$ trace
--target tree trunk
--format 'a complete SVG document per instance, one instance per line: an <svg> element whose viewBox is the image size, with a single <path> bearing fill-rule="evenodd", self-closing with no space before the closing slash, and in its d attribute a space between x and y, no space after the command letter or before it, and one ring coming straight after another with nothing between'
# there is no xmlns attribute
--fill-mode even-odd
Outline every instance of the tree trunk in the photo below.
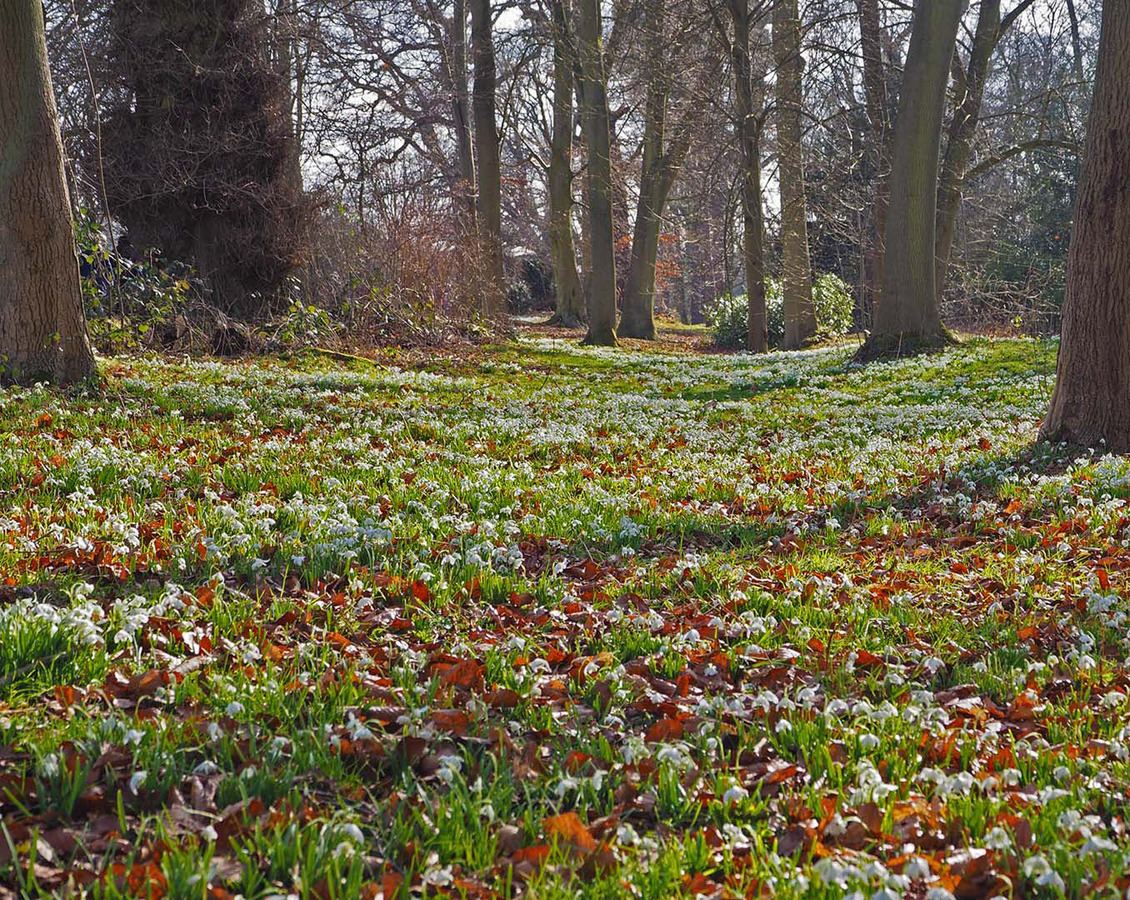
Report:
<svg viewBox="0 0 1130 900"><path fill-rule="evenodd" d="M581 286L574 243L572 216L572 161L574 118L574 61L569 50L569 0L555 0L552 5L554 22L554 86L552 131L548 175L549 209L549 233L556 288L556 309L553 322L568 327L578 327L583 323L585 315L584 298Z"/></svg>
<svg viewBox="0 0 1130 900"><path fill-rule="evenodd" d="M79 272L56 108L47 59L42 7L38 0L0 0L0 381L30 381L44 378L66 384L95 374L95 364L86 331L79 281Z"/></svg>
<svg viewBox="0 0 1130 900"><path fill-rule="evenodd" d="M468 86L467 63L467 0L454 0L453 9L451 46L452 110L460 178L459 195L456 199L463 210L467 231L473 231L476 218L476 175Z"/></svg>
<svg viewBox="0 0 1130 900"><path fill-rule="evenodd" d="M607 99L607 85L603 58L601 0L579 0L578 46L584 126L588 159L588 185L591 273L586 344L613 346L616 342L616 276L611 159L610 117Z"/></svg>
<svg viewBox="0 0 1130 900"><path fill-rule="evenodd" d="M977 128L985 84L989 73L991 58L998 41L1001 24L1001 0L982 0L970 57L957 98L955 111L949 130L939 183L935 256L936 263L935 282L938 305L942 302L959 209L975 134Z"/></svg>
<svg viewBox="0 0 1130 900"><path fill-rule="evenodd" d="M777 126L777 145L781 206L781 229L785 326L783 349L799 349L815 334L817 327L812 292L811 264L808 244L802 135L803 90L802 85L803 58L800 51L801 35L797 0L780 0L773 13L772 42L776 66Z"/></svg>
<svg viewBox="0 0 1130 900"><path fill-rule="evenodd" d="M857 326L864 326L869 316L873 318L879 305L883 276L884 241L889 194L890 105L882 54L882 32L878 0L857 0L860 24L865 100L869 124L868 156L874 180L874 194L871 210L869 236L863 255L863 289L855 317Z"/></svg>
<svg viewBox="0 0 1130 900"><path fill-rule="evenodd" d="M666 135L668 90L665 72L661 72L663 44L664 0L651 0L648 11L648 65L643 146L639 191L628 274L624 290L619 331L620 336L651 340L655 339L654 304L655 276L662 216L670 186L669 166L664 154Z"/></svg>
<svg viewBox="0 0 1130 900"><path fill-rule="evenodd" d="M501 171L500 144L496 121L496 67L492 31L491 0L471 0L472 39L474 55L474 81L472 102L474 122L475 153L478 165L477 204L480 244L485 270L482 308L484 315L495 319L506 314L505 304L501 224Z"/></svg>
<svg viewBox="0 0 1130 900"><path fill-rule="evenodd" d="M733 38L730 48L735 81L735 94L743 164L742 201L744 228L743 243L748 305L748 350L755 353L766 353L768 349L761 185L760 156L760 118L754 111L755 101L761 98L760 77L754 75L750 45L750 18L747 0L728 0L728 8L733 25Z"/></svg>
<svg viewBox="0 0 1130 900"><path fill-rule="evenodd" d="M901 107L894 128L889 215L886 227L883 288L873 332L860 352L860 360L941 346L951 340L941 323L936 301L934 258L940 141L948 81L964 0L916 0L912 35L905 68Z"/></svg>
<svg viewBox="0 0 1130 900"><path fill-rule="evenodd" d="M1079 184L1075 223L1070 244L1056 386L1040 437L1123 453L1130 452L1130 19L1123 4L1108 1L1103 6L1101 38L1083 167Z"/></svg>

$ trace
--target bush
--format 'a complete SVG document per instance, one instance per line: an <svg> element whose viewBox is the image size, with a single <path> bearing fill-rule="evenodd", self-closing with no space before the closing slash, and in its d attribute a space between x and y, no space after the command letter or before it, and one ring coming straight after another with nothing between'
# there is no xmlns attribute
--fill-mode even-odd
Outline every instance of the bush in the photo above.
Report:
<svg viewBox="0 0 1130 900"><path fill-rule="evenodd" d="M819 333L833 335L847 334L851 329L854 301L848 284L834 274L824 272L813 283L813 297ZM716 300L709 312L709 323L717 346L728 349L741 349L747 347L747 334L748 300L746 295L725 294ZM771 277L766 280L767 327L769 346L779 346L784 337L785 320L783 292L780 279Z"/></svg>
<svg viewBox="0 0 1130 900"><path fill-rule="evenodd" d="M850 286L842 279L833 273L822 273L813 283L813 297L818 327L822 332L833 335L842 335L850 332L853 322L854 299Z"/></svg>
<svg viewBox="0 0 1130 900"><path fill-rule="evenodd" d="M735 296L728 293L717 298L708 312L708 321L713 335L714 343L721 348L730 349L741 349L747 346L748 327L747 323L748 303L746 295Z"/></svg>

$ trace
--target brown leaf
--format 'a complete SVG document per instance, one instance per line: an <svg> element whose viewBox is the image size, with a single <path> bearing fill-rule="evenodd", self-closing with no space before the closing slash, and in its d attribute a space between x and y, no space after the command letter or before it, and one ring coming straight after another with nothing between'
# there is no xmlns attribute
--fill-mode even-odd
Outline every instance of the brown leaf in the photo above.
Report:
<svg viewBox="0 0 1130 900"><path fill-rule="evenodd" d="M646 732L645 737L646 742L659 742L678 739L682 737L684 732L684 726L682 721L671 718L664 718L653 724Z"/></svg>
<svg viewBox="0 0 1130 900"><path fill-rule="evenodd" d="M593 852L597 846L596 842L587 828L581 821L575 812L567 812L559 815L547 817L543 823L547 836L557 838L586 852Z"/></svg>

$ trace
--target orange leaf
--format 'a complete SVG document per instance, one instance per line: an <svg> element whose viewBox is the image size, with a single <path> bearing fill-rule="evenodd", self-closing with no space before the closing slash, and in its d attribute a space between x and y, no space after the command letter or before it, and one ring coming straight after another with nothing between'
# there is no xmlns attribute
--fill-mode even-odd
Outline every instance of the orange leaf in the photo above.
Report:
<svg viewBox="0 0 1130 900"><path fill-rule="evenodd" d="M472 690L483 685L482 666L472 660L464 660L448 668L443 674L440 682L446 686L452 686L468 690Z"/></svg>
<svg viewBox="0 0 1130 900"><path fill-rule="evenodd" d="M547 835L571 844L586 852L593 852L598 845L588 829L581 821L575 812L568 812L559 815L547 817L544 821L544 825Z"/></svg>
<svg viewBox="0 0 1130 900"><path fill-rule="evenodd" d="M649 728L645 735L645 741L650 742L659 742L681 738L684 731L683 722L670 718L665 718L658 721Z"/></svg>
<svg viewBox="0 0 1130 900"><path fill-rule="evenodd" d="M429 717L436 728L457 735L462 735L467 732L469 725L469 718L466 713L460 710L434 710Z"/></svg>

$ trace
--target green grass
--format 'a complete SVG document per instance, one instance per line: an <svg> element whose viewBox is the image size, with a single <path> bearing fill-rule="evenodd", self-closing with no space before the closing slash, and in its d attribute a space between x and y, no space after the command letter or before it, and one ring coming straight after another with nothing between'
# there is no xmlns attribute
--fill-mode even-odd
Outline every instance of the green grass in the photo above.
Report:
<svg viewBox="0 0 1130 900"><path fill-rule="evenodd" d="M1031 445L1051 389L1054 344L973 340L942 354L858 369L844 346L760 357L592 349L541 338L414 367L302 356L227 364L135 358L104 361L104 386L59 393L41 387L0 392L0 884L19 896L318 897L610 897L879 895L1119 895L1126 890L1130 723L1127 624L1130 468L1123 460Z"/></svg>

